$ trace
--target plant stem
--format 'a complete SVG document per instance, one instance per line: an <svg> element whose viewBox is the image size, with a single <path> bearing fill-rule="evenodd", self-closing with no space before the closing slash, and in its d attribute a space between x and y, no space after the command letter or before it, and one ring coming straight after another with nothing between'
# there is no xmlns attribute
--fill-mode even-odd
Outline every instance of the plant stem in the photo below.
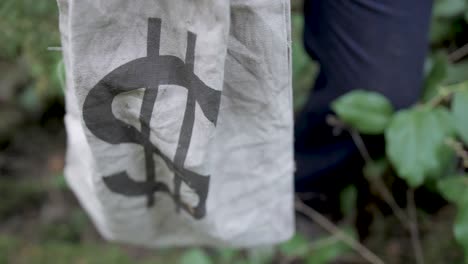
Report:
<svg viewBox="0 0 468 264"><path fill-rule="evenodd" d="M407 192L408 215L409 215L411 220L410 223L410 229L412 248L413 246L416 262L418 264L423 264L425 263L420 239L418 222L414 197L414 189L410 188Z"/></svg>
<svg viewBox="0 0 468 264"><path fill-rule="evenodd" d="M410 229L410 222L407 215L406 214L402 208L398 205L390 191L382 181L381 179L372 179L374 180L370 181L377 191L381 194L383 199L386 203L391 209L393 213L400 222L405 228Z"/></svg>
<svg viewBox="0 0 468 264"><path fill-rule="evenodd" d="M394 214L398 219L402 225L408 228L409 224L408 218L405 213L403 209L399 207L392 194L380 177L374 177L370 182L375 189L381 194L383 199L392 210ZM362 138L358 132L354 128L350 132L354 142L358 148L366 163L374 163L375 161L371 158Z"/></svg>
<svg viewBox="0 0 468 264"><path fill-rule="evenodd" d="M467 88L465 86L458 84L454 84L452 85L439 87L438 92L438 93L434 96L428 101L423 104L423 105L428 106L432 108L436 107L444 103L444 102L448 102L454 94L460 91L466 91Z"/></svg>
<svg viewBox="0 0 468 264"><path fill-rule="evenodd" d="M298 198L296 198L295 207L297 211L302 213L334 236L338 238L353 249L366 260L370 263L375 264L384 264L383 260L382 260L376 255L358 241L348 235L342 231L334 224L325 217L318 212L312 208L306 205Z"/></svg>
<svg viewBox="0 0 468 264"><path fill-rule="evenodd" d="M373 161L362 138L358 132L358 131L351 127L335 116L333 115L327 115L326 120L327 124L333 127L337 135L340 131L346 130L351 135L352 139L365 162L368 163L372 163Z"/></svg>
<svg viewBox="0 0 468 264"><path fill-rule="evenodd" d="M441 89L440 87L438 94L434 96L431 100L428 101L426 105L430 106L432 108L436 107L440 105L446 101L449 100L452 95L453 95L454 91L446 89L447 88L442 87Z"/></svg>
<svg viewBox="0 0 468 264"><path fill-rule="evenodd" d="M365 161L367 163L374 163L374 160L372 159L362 138L360 135L355 129L352 128L348 130L352 138L362 157Z"/></svg>
<svg viewBox="0 0 468 264"><path fill-rule="evenodd" d="M385 202L391 209L393 213L405 228L409 228L409 221L404 211L396 202L392 194L382 180L378 177L373 177L374 179L369 181L372 187L379 192L382 196L382 198ZM331 115L327 117L327 123L335 128L348 131L350 134L354 143L357 147L362 157L366 163L373 163L375 162L370 155L368 150L361 136L357 131L346 124L335 116Z"/></svg>
<svg viewBox="0 0 468 264"><path fill-rule="evenodd" d="M445 142L449 147L453 149L456 155L462 160L463 166L464 168L468 168L468 151L465 150L463 145L464 144L452 138L448 138Z"/></svg>
<svg viewBox="0 0 468 264"><path fill-rule="evenodd" d="M456 50L448 55L448 58L451 63L455 62L463 58L468 55L468 43L466 43L466 44Z"/></svg>

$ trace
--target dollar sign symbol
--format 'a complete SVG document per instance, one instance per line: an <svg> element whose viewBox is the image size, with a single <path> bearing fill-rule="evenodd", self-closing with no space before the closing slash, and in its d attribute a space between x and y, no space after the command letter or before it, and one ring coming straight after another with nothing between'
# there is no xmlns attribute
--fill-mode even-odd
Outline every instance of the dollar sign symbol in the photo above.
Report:
<svg viewBox="0 0 468 264"><path fill-rule="evenodd" d="M142 182L132 180L126 171L122 171L103 177L104 184L112 191L125 196L147 196L147 207L154 206L154 193L163 192L173 198L178 211L182 209L198 220L206 215L206 202L209 185L210 175L202 175L184 168L188 150L190 145L195 118L195 106L199 105L205 117L216 126L219 109L221 93L209 87L195 75L194 70L196 36L193 32L188 32L185 62L176 56L164 55L159 55L161 28L161 20L157 18L148 18L147 56L133 60L117 68L108 74L93 87L85 99L83 107L83 119L89 130L98 138L110 144L134 143L143 146L145 155L146 181ZM177 85L188 90L185 110L176 153L173 162L150 141L150 121L160 85ZM112 100L119 94L141 88L145 88L139 119L141 126L140 131L116 118L112 111ZM173 193L165 183L157 181L155 173L154 154L158 154L174 175L174 190ZM180 195L181 182L185 183L198 194L199 202L194 208L182 201Z"/></svg>

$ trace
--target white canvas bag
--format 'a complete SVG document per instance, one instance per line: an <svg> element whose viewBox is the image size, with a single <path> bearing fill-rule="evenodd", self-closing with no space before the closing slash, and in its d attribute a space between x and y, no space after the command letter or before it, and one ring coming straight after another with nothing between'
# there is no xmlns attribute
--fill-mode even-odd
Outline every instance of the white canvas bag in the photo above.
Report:
<svg viewBox="0 0 468 264"><path fill-rule="evenodd" d="M293 123L291 86L289 0L58 0L63 52L67 75L66 114L68 145L66 178L104 238L147 246L200 245L244 247L281 242L293 234Z"/></svg>

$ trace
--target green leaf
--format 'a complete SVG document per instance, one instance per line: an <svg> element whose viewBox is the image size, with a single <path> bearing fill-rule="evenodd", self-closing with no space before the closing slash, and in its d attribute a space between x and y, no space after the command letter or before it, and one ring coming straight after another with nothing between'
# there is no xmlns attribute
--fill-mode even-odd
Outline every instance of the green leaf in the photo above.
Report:
<svg viewBox="0 0 468 264"><path fill-rule="evenodd" d="M464 89L456 92L453 98L452 108L452 112L454 119L456 129L458 134L465 144L468 144L468 81L462 84Z"/></svg>
<svg viewBox="0 0 468 264"><path fill-rule="evenodd" d="M449 84L458 83L468 80L468 73L467 75L468 69L468 60L464 60L459 62L455 64L449 64L447 74L446 80L444 82L445 84Z"/></svg>
<svg viewBox="0 0 468 264"><path fill-rule="evenodd" d="M434 16L439 17L450 18L455 17L464 13L466 4L464 0L436 0L433 8L433 12Z"/></svg>
<svg viewBox="0 0 468 264"><path fill-rule="evenodd" d="M438 89L439 87L445 79L447 75L448 64L448 60L444 53L439 52L439 53L434 54L428 58L425 65L427 70L425 79L423 97L423 101L429 101L433 97L438 94Z"/></svg>
<svg viewBox="0 0 468 264"><path fill-rule="evenodd" d="M442 180L439 180L437 185L439 190L444 198L452 203L456 204L457 208L457 214L453 228L454 235L456 240L462 247L464 251L465 255L465 262L468 263L468 175L465 174L446 178Z"/></svg>
<svg viewBox="0 0 468 264"><path fill-rule="evenodd" d="M299 234L296 234L295 236L288 241L284 243L279 246L279 249L281 253L287 256L302 257L306 255L309 249L309 241L303 236Z"/></svg>
<svg viewBox="0 0 468 264"><path fill-rule="evenodd" d="M63 173L60 174L53 177L51 177L51 183L52 187L61 190L66 190L68 187L68 185L65 177Z"/></svg>
<svg viewBox="0 0 468 264"><path fill-rule="evenodd" d="M20 106L24 109L31 113L40 113L43 107L43 101L40 100L40 95L35 87L31 86L29 86L19 95L18 100Z"/></svg>
<svg viewBox="0 0 468 264"><path fill-rule="evenodd" d="M235 258L238 253L238 251L233 249L227 248L223 249L218 250L217 263L224 264L231 263Z"/></svg>
<svg viewBox="0 0 468 264"><path fill-rule="evenodd" d="M449 112L440 106L433 109L428 107L417 107L411 109L398 112L394 117L385 133L386 147L387 156L395 168L399 177L403 178L410 186L415 187L419 186L429 177L436 178L440 176L447 167L453 154L452 150L446 145L445 140L454 134L454 127L452 118Z"/></svg>
<svg viewBox="0 0 468 264"><path fill-rule="evenodd" d="M458 206L458 210L453 229L455 238L457 241L462 247L464 251L465 257L465 263L467 263L468 257L468 194L466 191L464 195L462 198L464 200L463 205L464 206Z"/></svg>
<svg viewBox="0 0 468 264"><path fill-rule="evenodd" d="M57 94L63 95L66 88L66 75L65 66L63 61L62 59L57 62L55 70L56 72L55 77L56 75L56 80L58 83L57 88Z"/></svg>
<svg viewBox="0 0 468 264"><path fill-rule="evenodd" d="M351 214L355 211L356 207L357 197L357 190L356 186L352 185L350 185L344 189L340 194L340 203L341 211L343 215L347 216Z"/></svg>
<svg viewBox="0 0 468 264"><path fill-rule="evenodd" d="M430 30L430 40L431 44L436 44L441 43L446 40L450 39L456 34L455 30L453 26L454 25L453 21L447 19L433 18L431 23Z"/></svg>
<svg viewBox="0 0 468 264"><path fill-rule="evenodd" d="M192 249L183 254L182 258L181 256L180 264L211 264L213 263L209 256L203 251L199 249Z"/></svg>
<svg viewBox="0 0 468 264"><path fill-rule="evenodd" d="M250 249L247 253L248 259L248 263L251 264L267 264L272 262L274 257L275 252L275 248L273 247L265 246L263 247L259 247Z"/></svg>
<svg viewBox="0 0 468 264"><path fill-rule="evenodd" d="M334 236L330 236L328 237L322 238L316 241L311 245L311 249L306 259L305 263L310 264L326 264L331 263L339 257L351 250L349 246ZM356 238L355 232L351 228L347 228L343 231L350 236Z"/></svg>
<svg viewBox="0 0 468 264"><path fill-rule="evenodd" d="M468 187L468 175L457 176L449 177L442 179L437 182L437 187L441 194L446 200L456 204L462 201L461 196L462 198Z"/></svg>
<svg viewBox="0 0 468 264"><path fill-rule="evenodd" d="M335 100L332 104L332 108L341 120L355 128L360 132L366 134L379 134L383 133L394 111L392 105L384 96L379 93L361 90L355 90L342 96Z"/></svg>

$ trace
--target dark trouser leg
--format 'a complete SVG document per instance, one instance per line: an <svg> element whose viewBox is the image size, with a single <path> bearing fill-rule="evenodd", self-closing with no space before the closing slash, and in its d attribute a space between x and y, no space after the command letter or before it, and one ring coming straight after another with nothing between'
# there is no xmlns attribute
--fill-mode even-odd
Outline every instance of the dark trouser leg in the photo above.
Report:
<svg viewBox="0 0 468 264"><path fill-rule="evenodd" d="M428 0L415 1L405 0L305 0L305 26L304 41L308 52L321 64L321 70L307 104L296 120L295 141L297 167L296 180L296 189L300 192L334 192L348 182L356 180L361 171L362 161L350 137L345 133L338 137L332 136L332 130L325 122L326 115L330 113L329 103L339 96L354 89L363 89L377 91L389 98L396 108L406 107L416 102L420 96L423 77L423 65L428 47L428 31L431 12L432 1ZM377 138L367 142L368 147L382 151L381 139Z"/></svg>

